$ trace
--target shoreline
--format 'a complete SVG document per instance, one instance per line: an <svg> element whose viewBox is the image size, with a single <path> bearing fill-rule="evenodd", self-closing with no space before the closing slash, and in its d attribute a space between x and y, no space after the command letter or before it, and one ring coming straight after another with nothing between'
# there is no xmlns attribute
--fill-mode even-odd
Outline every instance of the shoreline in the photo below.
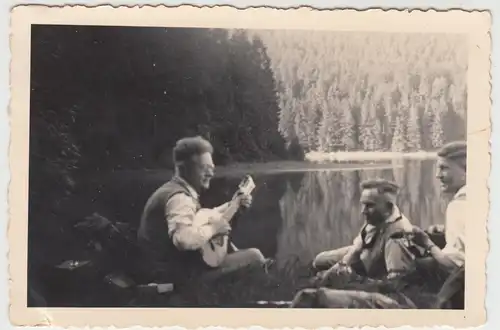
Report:
<svg viewBox="0 0 500 330"><path fill-rule="evenodd" d="M291 173L322 171L346 171L369 170L400 168L404 166L403 162L408 160L423 161L436 159L432 153L425 153L425 157L421 152L415 158L415 154L400 154L390 153L385 155L385 158L381 158L381 153L376 153L379 157L377 158L370 158L373 154L366 155L365 159L357 158L334 160L326 159L327 155L323 155L322 159L313 154L313 160L307 159L302 161L286 160L263 162L232 163L225 165L216 166L215 178L226 177L238 177L245 174L260 175L277 175ZM168 180L173 174L173 168L140 168L136 169L118 169L108 172L93 172L91 176L126 176L135 177L139 175L143 178L147 177L153 180Z"/></svg>
<svg viewBox="0 0 500 330"><path fill-rule="evenodd" d="M279 161L277 162L255 163L235 163L223 166L223 165L216 167L215 177L227 177L236 176L244 174L269 175L303 172L320 171L347 171L385 169L404 166L401 164L396 165L389 162L363 163L347 163L329 162L317 163L305 161ZM113 171L113 175L122 175L140 173L143 175L158 177L169 176L173 175L173 169L148 169L126 170L117 170Z"/></svg>
<svg viewBox="0 0 500 330"><path fill-rule="evenodd" d="M350 152L334 152L328 153L313 151L306 154L305 157L306 161L314 162L335 161L373 161L390 160L388 161L397 160L428 160L437 158L437 152L424 151L412 152L389 152L391 151L375 152L356 151Z"/></svg>

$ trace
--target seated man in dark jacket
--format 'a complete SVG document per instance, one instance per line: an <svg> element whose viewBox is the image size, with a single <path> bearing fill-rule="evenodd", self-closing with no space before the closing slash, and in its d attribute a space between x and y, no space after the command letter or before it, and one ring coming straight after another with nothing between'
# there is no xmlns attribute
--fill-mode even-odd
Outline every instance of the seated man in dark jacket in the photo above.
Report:
<svg viewBox="0 0 500 330"><path fill-rule="evenodd" d="M295 297L291 307L296 308L306 307L329 308L402 308L414 307L413 303L404 301L404 297L392 297L376 292L386 279L393 278L409 272L415 268L415 257L405 239L392 238L395 233L411 233L413 228L412 224L400 211L396 204L396 199L398 187L395 183L380 179L364 181L361 185L362 193L360 201L362 209L362 216L367 220L365 224L351 246L323 253L317 256L313 264L318 270L326 266L330 266L329 270L321 272L313 285L317 288L309 288L299 291ZM368 286L372 287L372 292L367 291ZM369 283L365 278L371 279Z"/></svg>
<svg viewBox="0 0 500 330"><path fill-rule="evenodd" d="M174 148L173 153L175 164L175 174L173 178L154 192L147 202L142 215L138 235L138 240L146 258L151 262L152 272L157 280L168 280L176 282L184 282L193 277L199 278L205 273L213 275L223 274L254 264L263 264L265 259L259 250L254 248L236 251L227 255L220 266L214 269L203 263L199 250L205 245L216 235L227 235L231 228L226 218L222 215L229 204L224 204L215 209L222 216L213 218L207 223L200 225L195 224L195 218L201 207L199 200L199 194L204 190L208 189L214 173L214 165L212 159L213 148L209 142L200 137L192 137L179 140ZM242 207L248 207L251 202L251 196L244 196L239 200Z"/></svg>
<svg viewBox="0 0 500 330"><path fill-rule="evenodd" d="M365 224L351 246L332 251L324 252L318 255L312 264L319 270L325 267L329 268L325 274L332 274L355 271L362 275L374 278L389 277L409 270L414 267L414 256L405 244L404 240L391 239L391 235L397 232L411 232L413 227L409 220L402 214L396 204L396 197L399 188L395 183L380 179L366 181L361 184L362 192L361 198L362 216L367 220Z"/></svg>

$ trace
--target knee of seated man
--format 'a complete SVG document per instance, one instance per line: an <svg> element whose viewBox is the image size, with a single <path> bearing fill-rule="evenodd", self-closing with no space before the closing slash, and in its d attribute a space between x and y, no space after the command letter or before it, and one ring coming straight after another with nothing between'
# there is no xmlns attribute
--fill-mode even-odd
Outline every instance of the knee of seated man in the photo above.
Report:
<svg viewBox="0 0 500 330"><path fill-rule="evenodd" d="M262 264L265 262L265 258L260 250L256 248L250 248L246 251L249 261L251 261L253 263L257 263Z"/></svg>
<svg viewBox="0 0 500 330"><path fill-rule="evenodd" d="M314 259L312 263L312 267L315 269L320 270L322 270L328 267L328 265L327 261L324 257L324 253L322 252L323 253L319 253Z"/></svg>
<svg viewBox="0 0 500 330"><path fill-rule="evenodd" d="M340 261L341 257L339 256L332 256L330 251L326 251L318 254L315 258L312 263L312 267L317 270L325 270L329 268L339 261Z"/></svg>

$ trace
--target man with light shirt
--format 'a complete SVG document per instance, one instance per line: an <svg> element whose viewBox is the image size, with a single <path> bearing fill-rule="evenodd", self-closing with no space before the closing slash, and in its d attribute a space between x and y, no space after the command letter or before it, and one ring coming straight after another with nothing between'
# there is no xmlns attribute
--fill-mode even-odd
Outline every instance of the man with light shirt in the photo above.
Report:
<svg viewBox="0 0 500 330"><path fill-rule="evenodd" d="M426 233L421 229L417 227L414 228L414 239L415 243L425 248L442 269L452 271L459 267L463 266L465 261L465 224L467 215L466 192L466 142L453 142L444 146L438 153L437 170L436 177L440 182L443 193L453 195L452 199L449 203L446 210L445 230L446 245L442 250L437 247Z"/></svg>
<svg viewBox="0 0 500 330"><path fill-rule="evenodd" d="M463 309L464 305L465 270L465 229L467 218L466 188L467 148L466 142L457 141L444 145L438 153L436 178L440 181L442 192L453 196L446 209L446 218L444 227L446 244L442 250L432 241L427 233L418 227L414 227L413 234L413 242L425 249L430 257L430 263L428 258L419 260L419 267L427 271L434 276L447 278L437 296L435 307L440 308L447 306L454 308ZM429 231L435 231L434 227Z"/></svg>
<svg viewBox="0 0 500 330"><path fill-rule="evenodd" d="M228 202L214 209L211 219L202 225L198 225L196 220L201 207L199 200L199 194L209 188L211 180L214 175L214 166L212 158L213 148L208 141L200 137L188 137L178 141L173 151L175 166L175 175L171 180L156 190L146 203L142 216L138 232L138 240L146 258L150 261L154 278L171 280L175 282L185 282L191 277L200 278L204 275L210 274L214 276L234 271L253 264L263 264L265 260L261 252L254 248L238 250L226 255L222 263L214 269L204 264L199 250L213 238L219 235L227 235L231 229L227 219L223 216L224 210L228 208ZM252 200L251 195L238 198L241 208L248 208ZM216 212L220 213L221 217L213 216Z"/></svg>

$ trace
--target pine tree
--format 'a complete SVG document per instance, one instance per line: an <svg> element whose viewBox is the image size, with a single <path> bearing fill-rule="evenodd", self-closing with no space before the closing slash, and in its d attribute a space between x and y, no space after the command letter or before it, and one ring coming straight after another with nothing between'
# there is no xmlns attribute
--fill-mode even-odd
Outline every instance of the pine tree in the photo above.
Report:
<svg viewBox="0 0 500 330"><path fill-rule="evenodd" d="M411 151L417 151L421 149L420 121L418 110L415 106L410 106L407 127L407 133L408 149Z"/></svg>
<svg viewBox="0 0 500 330"><path fill-rule="evenodd" d="M333 138L332 140L334 144L336 149L343 148L345 149L344 141L344 137L345 121L346 121L345 114L342 103L336 95L335 98L329 103L333 111L334 117L334 121Z"/></svg>
<svg viewBox="0 0 500 330"><path fill-rule="evenodd" d="M281 134L287 141L291 141L296 135L294 129L295 118L296 112L294 108L296 107L297 100L293 98L285 96L289 90L289 89L285 87L283 92L280 96L280 101L279 124L278 129Z"/></svg>
<svg viewBox="0 0 500 330"><path fill-rule="evenodd" d="M384 149L384 137L383 128L381 120L377 119L375 119L374 132L375 145L374 150L379 151L383 151Z"/></svg>
<svg viewBox="0 0 500 330"><path fill-rule="evenodd" d="M447 87L447 81L445 77L439 76L434 79L432 83L432 87L431 96L434 98L439 98L446 93L445 92L445 91Z"/></svg>
<svg viewBox="0 0 500 330"><path fill-rule="evenodd" d="M317 137L317 139L318 151L325 152L329 152L329 136L328 127L330 119L331 114L329 113L325 113L320 124L318 128Z"/></svg>
<svg viewBox="0 0 500 330"><path fill-rule="evenodd" d="M393 116L392 105L390 97L386 94L383 99L383 103L384 109L383 116L381 120L385 125L384 124L385 141L387 141L386 149L391 149L393 132Z"/></svg>
<svg viewBox="0 0 500 330"><path fill-rule="evenodd" d="M318 134L320 149L318 150L325 152L331 152L341 143L340 134L341 126L340 119L337 113L333 111L326 111L318 130Z"/></svg>
<svg viewBox="0 0 500 330"><path fill-rule="evenodd" d="M372 119L364 125L363 126L363 133L361 136L363 148L364 151L376 151L378 147L377 144L377 139L375 131L376 123L379 120L374 120Z"/></svg>
<svg viewBox="0 0 500 330"><path fill-rule="evenodd" d="M342 139L342 143L347 151L355 150L357 146L355 134L356 123L351 109L348 101L344 99L340 102L341 110L343 114L341 124Z"/></svg>
<svg viewBox="0 0 500 330"><path fill-rule="evenodd" d="M444 135L442 121L444 112L443 105L436 101L434 102L435 106L433 119L431 129L431 143L432 147L436 149L441 147L444 142Z"/></svg>
<svg viewBox="0 0 500 330"><path fill-rule="evenodd" d="M309 150L309 133L310 127L308 124L307 112L306 114L304 107L305 108L303 104L298 104L295 111L296 112L294 130L297 135L299 144L307 151Z"/></svg>
<svg viewBox="0 0 500 330"><path fill-rule="evenodd" d="M360 106L360 125L358 125L358 131L359 141L361 145L362 150L368 151L370 146L373 139L371 126L373 125L370 115L368 100L364 99ZM356 106L356 101L351 97L351 106Z"/></svg>
<svg viewBox="0 0 500 330"><path fill-rule="evenodd" d="M391 150L394 152L402 152L406 151L407 145L405 130L405 124L404 119L401 113L398 113L395 118L394 127L393 131L394 133L392 140Z"/></svg>
<svg viewBox="0 0 500 330"><path fill-rule="evenodd" d="M364 151L376 151L378 148L377 136L376 131L376 127L378 120L370 116L365 119L363 124L360 128L360 141L362 145Z"/></svg>
<svg viewBox="0 0 500 330"><path fill-rule="evenodd" d="M362 105L361 110L361 118L362 124L360 127L360 141L365 151L379 151L383 150L382 125L380 121L377 117L377 113L376 109L373 105L369 103L371 94L367 93L365 96L365 100Z"/></svg>

